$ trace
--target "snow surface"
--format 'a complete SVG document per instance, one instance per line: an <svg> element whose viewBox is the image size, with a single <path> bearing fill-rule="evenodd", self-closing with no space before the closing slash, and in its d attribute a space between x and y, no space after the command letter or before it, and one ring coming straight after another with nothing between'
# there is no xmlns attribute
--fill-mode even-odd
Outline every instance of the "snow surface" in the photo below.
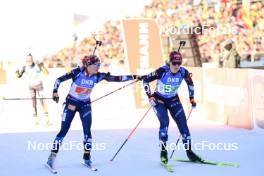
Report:
<svg viewBox="0 0 264 176"><path fill-rule="evenodd" d="M196 150L197 153L205 159L216 161L221 161L241 164L239 168L195 164L170 161L173 166L175 173L169 173L159 165L158 128L159 124L152 109L112 163L109 161L135 126L147 109L135 109L134 102L131 86L92 104L93 120L92 131L94 143L99 145L98 150L92 151L92 159L94 164L100 171L94 172L86 168L81 165L82 157L82 145L79 145L81 149L74 148L71 150L61 150L58 155L56 162L56 167L58 170L58 175L69 176L82 176L86 175L103 176L144 176L148 175L155 176L175 175L180 176L249 176L247 175L258 176L263 175L262 167L263 167L264 132L260 130L248 130L228 127L223 124L207 121L203 118L202 111L199 107L192 112L190 120L188 122L194 143L205 141L215 144L224 143L227 145L235 143L237 147L236 150L209 150L209 147L204 150ZM52 143L60 127L62 106L51 101L46 101L48 105L52 125L48 127L43 126L43 118L40 118L40 125L34 126L31 113L31 101L0 101L0 176L31 176L52 175L43 165L46 161L51 149L40 147ZM82 143L83 136L81 123L77 114L65 139L64 143L78 142ZM7 97L28 97L29 95L26 85L20 84L18 92L18 80L17 82L8 87L2 87L1 92ZM126 84L107 83L107 86L101 84L96 87L93 93L92 99L96 98L121 86ZM173 144L177 139L179 134L174 122L171 119L169 133L169 144ZM61 101L62 104L69 87L66 82L60 89ZM185 153L182 149L175 152L175 156L180 156L186 158ZM46 97L50 96L52 86L46 87ZM32 143L39 144L39 148L34 151L32 147ZM187 109L185 104L184 106L187 115Z"/></svg>
<svg viewBox="0 0 264 176"><path fill-rule="evenodd" d="M208 149L196 152L204 158L211 160L238 163L242 166L238 168L182 163L171 161L169 162L173 165L174 173L169 173L159 165L158 128L141 128L137 130L117 156L113 162L109 161L125 139L126 139L131 129L109 130L93 130L93 137L96 144L104 144L106 150L100 150L100 147L96 150L92 152L92 158L94 165L100 170L96 172L91 171L80 164L82 157L82 151L75 148L72 150L61 150L58 155L56 162L56 167L58 170L58 175L68 176L77 175L114 176L135 176L133 175L142 176L148 175L159 176L174 175L195 176L199 175L204 176L220 176L224 175L241 176L253 175L258 176L263 175L262 167L263 165L263 149L264 145L263 138L263 133L258 132L232 128L219 125L207 126L191 125L192 138L196 142L203 141L207 141L216 143L223 142L227 143L234 142L238 144L238 149L234 151L211 151ZM49 154L49 149L44 149L34 150L29 146L29 142L34 142L46 144L52 142L57 132L31 132L29 133L10 133L0 134L0 175L3 176L17 175L21 176L36 175L52 175L43 165ZM71 141L82 141L82 130L71 130L68 134L63 143L68 143ZM169 143L176 141L178 133L176 128L170 128L170 138ZM184 150L176 150L175 156L185 157Z"/></svg>

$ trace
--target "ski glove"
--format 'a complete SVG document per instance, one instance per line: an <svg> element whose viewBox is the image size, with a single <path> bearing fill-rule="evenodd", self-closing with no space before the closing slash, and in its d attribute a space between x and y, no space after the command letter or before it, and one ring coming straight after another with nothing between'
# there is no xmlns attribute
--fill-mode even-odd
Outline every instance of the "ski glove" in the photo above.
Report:
<svg viewBox="0 0 264 176"><path fill-rule="evenodd" d="M53 102L54 100L57 104L59 102L59 98L58 93L54 92L52 96Z"/></svg>
<svg viewBox="0 0 264 176"><path fill-rule="evenodd" d="M192 106L192 108L195 108L197 104L193 97L190 97L190 102Z"/></svg>
<svg viewBox="0 0 264 176"><path fill-rule="evenodd" d="M150 97L149 98L149 102L152 107L156 106L157 104L157 103L156 99L152 96Z"/></svg>
<svg viewBox="0 0 264 176"><path fill-rule="evenodd" d="M140 81L146 78L146 75L141 76L139 75L133 75L133 78L136 79L140 80Z"/></svg>

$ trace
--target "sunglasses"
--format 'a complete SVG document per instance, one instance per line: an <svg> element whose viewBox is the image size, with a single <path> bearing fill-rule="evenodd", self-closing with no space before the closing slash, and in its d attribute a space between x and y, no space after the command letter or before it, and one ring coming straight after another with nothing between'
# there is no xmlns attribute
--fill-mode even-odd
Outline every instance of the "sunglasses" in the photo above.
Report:
<svg viewBox="0 0 264 176"><path fill-rule="evenodd" d="M94 63L94 65L95 65L97 69L99 69L101 64L99 63Z"/></svg>
<svg viewBox="0 0 264 176"><path fill-rule="evenodd" d="M101 63L97 61L93 62L92 62L87 65L91 66L89 65L94 65L98 66L99 64L99 67Z"/></svg>
<svg viewBox="0 0 264 176"><path fill-rule="evenodd" d="M181 63L183 62L178 62L175 61L173 62L170 63L174 66L183 64Z"/></svg>

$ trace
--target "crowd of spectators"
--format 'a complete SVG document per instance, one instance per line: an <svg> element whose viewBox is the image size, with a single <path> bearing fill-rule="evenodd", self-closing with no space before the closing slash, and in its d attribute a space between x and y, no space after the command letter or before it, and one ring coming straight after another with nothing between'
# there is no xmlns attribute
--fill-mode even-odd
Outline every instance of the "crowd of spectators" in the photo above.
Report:
<svg viewBox="0 0 264 176"><path fill-rule="evenodd" d="M149 5L145 6L144 12L137 17L141 17L154 19L160 27L163 36L170 36L171 26L179 30L187 28L193 28L199 26L205 27L198 36L199 47L203 62L218 62L223 55L225 42L232 40L237 51L240 54L256 52L264 52L264 4L260 1L250 1L249 5L247 6L234 0L161 0L155 0ZM106 66L110 64L112 60L117 60L117 63L123 64L124 60L124 46L121 31L121 26L119 21L107 21L99 32L100 39L104 42L103 47L99 48L98 53ZM46 59L50 67L61 65L73 66L79 62L81 57L86 54L92 53L93 47L95 43L94 38L90 36L79 42L73 42L72 46L62 49L52 56Z"/></svg>
<svg viewBox="0 0 264 176"><path fill-rule="evenodd" d="M120 21L107 21L104 25L100 31L96 33L96 36L91 36L85 38L79 42L74 40L70 47L66 47L62 49L53 55L49 57L45 58L45 62L51 67L59 67L61 66L72 67L80 64L81 59L84 55L88 55L93 53L95 42L94 37L95 37L99 40L103 41L103 46L97 48L96 52L99 56L104 64L103 66L107 66L110 65L112 60L118 60L118 63L122 64L124 61L124 51L122 39L120 31L121 31L120 26Z"/></svg>
<svg viewBox="0 0 264 176"><path fill-rule="evenodd" d="M240 54L256 52L264 52L264 5L262 1L252 1L247 5L237 2L237 0L219 0L201 1L198 3L193 1L179 0L156 0L150 5L145 7L145 10L142 16L155 19L156 21L161 27L163 35L171 36L171 33L180 32L186 28L202 27L203 31L198 34L200 50L203 62L218 62L224 53L224 46L226 42L231 40L234 42L236 49ZM176 27L177 31L174 31Z"/></svg>

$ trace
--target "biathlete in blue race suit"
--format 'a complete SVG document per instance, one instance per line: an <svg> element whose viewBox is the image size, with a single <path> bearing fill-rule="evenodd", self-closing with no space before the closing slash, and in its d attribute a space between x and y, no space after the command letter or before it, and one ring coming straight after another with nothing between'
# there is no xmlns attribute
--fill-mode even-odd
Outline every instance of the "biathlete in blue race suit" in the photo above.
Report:
<svg viewBox="0 0 264 176"><path fill-rule="evenodd" d="M91 160L92 138L91 131L92 117L92 113L90 97L92 90L96 84L103 80L111 82L122 82L137 79L141 80L143 78L141 76L133 75L113 76L109 73L104 73L98 72L100 66L100 62L99 58L95 55L92 55L83 57L83 66L74 69L68 73L56 79L56 81L53 90L53 100L58 102L59 98L58 93L58 89L61 83L67 80L72 79L71 87L66 99L65 107L64 108L62 117L61 128L54 141L52 148L51 153L48 158L47 164L52 168L54 163L55 158L59 150L60 144L61 144L69 129L76 112L79 112L82 123L84 136L83 144L84 146L84 152L83 157L84 161L87 165L91 165Z"/></svg>
<svg viewBox="0 0 264 176"><path fill-rule="evenodd" d="M191 137L187 123L185 114L182 105L178 96L178 89L184 79L187 84L189 93L190 102L194 108L197 104L194 100L194 85L190 74L187 69L181 66L182 62L182 57L181 53L175 51L171 51L170 56L169 63L159 68L155 71L147 75L147 77L143 80L144 88L149 99L150 104L152 105L160 123L159 133L159 137L161 152L160 154L161 162L167 164L168 160L166 143L168 140L168 134L169 120L168 111L169 111L174 121L175 121L182 136L182 140L184 144L187 154L188 158L193 161L200 160L200 157L195 154L191 149ZM149 83L157 79L157 84L154 94L151 93Z"/></svg>

